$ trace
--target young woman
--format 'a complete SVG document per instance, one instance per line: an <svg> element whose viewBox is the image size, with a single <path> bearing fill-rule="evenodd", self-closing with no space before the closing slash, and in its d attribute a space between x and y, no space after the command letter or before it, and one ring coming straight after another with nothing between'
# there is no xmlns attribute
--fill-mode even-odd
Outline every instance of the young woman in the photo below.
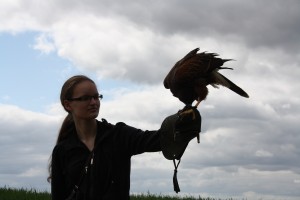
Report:
<svg viewBox="0 0 300 200"><path fill-rule="evenodd" d="M94 81L87 77L82 75L70 77L63 85L60 96L61 104L68 114L62 124L57 141L52 153L52 158L49 167L51 186L52 200L65 200L74 192L77 199L95 200L106 199L115 199L122 200L129 199L130 181L130 164L131 156L145 152L153 152L161 150L160 135L160 131L144 131L127 125L121 122L113 125L104 120L100 121L96 119L99 113L102 96L99 92Z"/></svg>

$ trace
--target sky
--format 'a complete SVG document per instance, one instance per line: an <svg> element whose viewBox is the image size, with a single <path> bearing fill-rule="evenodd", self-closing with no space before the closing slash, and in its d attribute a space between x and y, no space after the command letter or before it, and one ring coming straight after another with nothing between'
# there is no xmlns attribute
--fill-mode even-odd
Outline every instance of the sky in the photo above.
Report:
<svg viewBox="0 0 300 200"><path fill-rule="evenodd" d="M0 5L0 182L0 187L33 188L40 190L50 190L50 184L46 182L48 161L56 141L59 128L66 114L60 104L59 97L62 84L70 77L77 74L84 74L94 79L100 92L104 95L98 119L104 118L111 123L122 121L129 125L145 130L158 130L165 117L175 113L185 106L163 87L163 79L174 64L192 49L199 47L201 51L218 53L221 58L235 59L226 65L235 69L220 72L249 93L250 99L243 98L223 87L216 89L210 86L208 98L197 107L202 117L202 128L199 145L195 139L191 141L183 156L177 173L181 191L178 195L187 195L218 198L295 200L300 198L300 123L300 47L300 0L255 0L251 1L223 0L208 1L194 0L183 1L177 0L152 1L106 0L50 0L46 1L32 0L1 0ZM131 182L131 193L147 193L177 195L172 189L173 163L163 157L161 152L136 155L132 159Z"/></svg>

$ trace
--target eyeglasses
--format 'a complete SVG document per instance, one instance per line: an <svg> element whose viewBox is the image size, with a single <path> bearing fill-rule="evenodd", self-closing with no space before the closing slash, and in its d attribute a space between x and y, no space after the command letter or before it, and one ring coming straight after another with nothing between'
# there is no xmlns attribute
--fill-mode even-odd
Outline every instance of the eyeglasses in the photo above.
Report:
<svg viewBox="0 0 300 200"><path fill-rule="evenodd" d="M93 96L88 95L80 96L82 97L72 98L67 99L70 101L83 101L81 102L86 101L91 101L93 98L95 101L100 100L104 97L103 96L102 94L98 94Z"/></svg>

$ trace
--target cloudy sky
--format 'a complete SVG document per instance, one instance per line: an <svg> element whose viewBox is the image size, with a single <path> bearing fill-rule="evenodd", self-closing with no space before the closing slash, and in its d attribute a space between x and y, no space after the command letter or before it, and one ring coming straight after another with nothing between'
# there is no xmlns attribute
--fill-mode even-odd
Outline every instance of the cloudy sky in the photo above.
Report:
<svg viewBox="0 0 300 200"><path fill-rule="evenodd" d="M174 63L195 47L200 47L200 51L216 52L223 58L232 58L236 60L226 63L226 67L233 67L235 71L227 70L221 72L240 86L251 96L247 100L224 88L216 89L210 87L209 97L198 106L202 116L201 144L191 141L179 167L178 177L182 195L191 195L207 197L261 199L281 199L294 200L300 198L300 137L299 133L300 105L300 37L300 1L296 0L211 1L149 0L132 1L118 0L51 0L47 1L31 0L1 0L0 5L0 177L0 186L34 188L42 190L49 190L50 186L46 181L47 175L47 163L55 142L60 125L66 114L62 109L59 102L60 89L65 80L74 74L85 74L94 79L100 91L104 95L99 118L105 118L112 123L120 121L142 129L158 129L165 117L178 111L184 106L162 86L163 79ZM161 153L150 153L136 156L132 159L131 192L138 193L175 194L172 183L173 163L165 159Z"/></svg>

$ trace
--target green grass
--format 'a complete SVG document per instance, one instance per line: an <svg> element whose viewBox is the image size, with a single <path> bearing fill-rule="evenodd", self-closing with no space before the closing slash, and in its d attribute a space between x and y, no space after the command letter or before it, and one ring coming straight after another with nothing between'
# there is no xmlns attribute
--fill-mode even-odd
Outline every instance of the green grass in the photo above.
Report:
<svg viewBox="0 0 300 200"><path fill-rule="evenodd" d="M135 195L131 195L131 200L222 200L220 199L206 198L198 197L198 198L190 196L180 197L172 196L160 195L156 195L148 193L149 194ZM231 200L233 199L229 199L227 200Z"/></svg>
<svg viewBox="0 0 300 200"><path fill-rule="evenodd" d="M5 188L0 188L0 200L51 200L51 195L47 192L43 192L32 189L28 190L29 189L18 189L3 187ZM155 195L148 193L147 194L135 195L131 195L131 200L217 200L217 199L210 198L205 198L197 197L199 198L185 196L187 197L176 197L161 195ZM218 199L219 200L221 200L222 199Z"/></svg>
<svg viewBox="0 0 300 200"><path fill-rule="evenodd" d="M3 188L0 188L0 199L3 200L51 200L50 194L47 192L43 192L32 189L31 190L21 189L5 188L7 187Z"/></svg>

